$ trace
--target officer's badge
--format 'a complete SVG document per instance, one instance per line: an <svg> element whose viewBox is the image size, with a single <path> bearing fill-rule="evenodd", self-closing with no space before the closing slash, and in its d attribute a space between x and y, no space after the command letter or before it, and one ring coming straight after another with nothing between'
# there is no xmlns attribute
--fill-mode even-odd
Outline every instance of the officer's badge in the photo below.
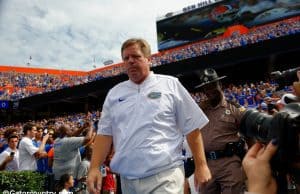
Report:
<svg viewBox="0 0 300 194"><path fill-rule="evenodd" d="M152 92L148 94L148 97L151 99L156 99L161 97L161 92Z"/></svg>
<svg viewBox="0 0 300 194"><path fill-rule="evenodd" d="M225 112L226 115L230 115L231 113L229 109L226 109Z"/></svg>

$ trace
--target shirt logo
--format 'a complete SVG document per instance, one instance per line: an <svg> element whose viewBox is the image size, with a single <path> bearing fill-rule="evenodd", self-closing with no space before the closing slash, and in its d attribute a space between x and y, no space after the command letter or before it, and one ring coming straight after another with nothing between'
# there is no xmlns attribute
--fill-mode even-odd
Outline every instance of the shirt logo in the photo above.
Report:
<svg viewBox="0 0 300 194"><path fill-rule="evenodd" d="M156 99L161 97L161 92L152 92L148 94L148 97L151 99Z"/></svg>
<svg viewBox="0 0 300 194"><path fill-rule="evenodd" d="M122 97L117 100L120 102L121 102L125 100L125 98L122 98Z"/></svg>

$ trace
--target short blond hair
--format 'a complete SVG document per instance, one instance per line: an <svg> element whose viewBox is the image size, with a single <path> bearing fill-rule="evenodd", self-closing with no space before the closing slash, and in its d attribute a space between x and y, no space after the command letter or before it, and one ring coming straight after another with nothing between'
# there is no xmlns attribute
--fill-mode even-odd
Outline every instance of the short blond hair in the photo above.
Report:
<svg viewBox="0 0 300 194"><path fill-rule="evenodd" d="M151 49L149 44L146 40L139 38L132 38L127 40L122 44L121 51L121 55L123 58L123 52L127 47L137 44L140 48L145 57L150 57L151 55Z"/></svg>

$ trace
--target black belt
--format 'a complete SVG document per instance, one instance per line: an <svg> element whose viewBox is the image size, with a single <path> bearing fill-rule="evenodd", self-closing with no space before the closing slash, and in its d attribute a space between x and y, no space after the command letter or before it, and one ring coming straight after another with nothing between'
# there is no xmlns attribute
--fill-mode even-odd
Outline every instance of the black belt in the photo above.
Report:
<svg viewBox="0 0 300 194"><path fill-rule="evenodd" d="M224 150L219 150L207 152L205 152L206 158L212 160L216 160L220 158L226 157L230 157L234 155L236 155L240 157L240 158L244 158L243 157L245 153L244 147L245 143L242 139L237 142L228 142L226 145Z"/></svg>
<svg viewBox="0 0 300 194"><path fill-rule="evenodd" d="M212 160L216 160L220 158L233 156L234 155L231 151L231 153L227 151L221 150L217 150L215 151L205 152L206 158Z"/></svg>

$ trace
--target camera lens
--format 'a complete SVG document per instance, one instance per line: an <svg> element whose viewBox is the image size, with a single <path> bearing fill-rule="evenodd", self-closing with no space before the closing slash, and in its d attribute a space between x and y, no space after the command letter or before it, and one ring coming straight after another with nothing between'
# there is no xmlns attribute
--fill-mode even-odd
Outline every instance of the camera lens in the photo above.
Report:
<svg viewBox="0 0 300 194"><path fill-rule="evenodd" d="M262 142L267 142L272 139L270 132L271 132L273 116L265 114L266 113L261 113L255 110L248 110L244 115L241 121L240 132L247 137L255 138L256 139Z"/></svg>

